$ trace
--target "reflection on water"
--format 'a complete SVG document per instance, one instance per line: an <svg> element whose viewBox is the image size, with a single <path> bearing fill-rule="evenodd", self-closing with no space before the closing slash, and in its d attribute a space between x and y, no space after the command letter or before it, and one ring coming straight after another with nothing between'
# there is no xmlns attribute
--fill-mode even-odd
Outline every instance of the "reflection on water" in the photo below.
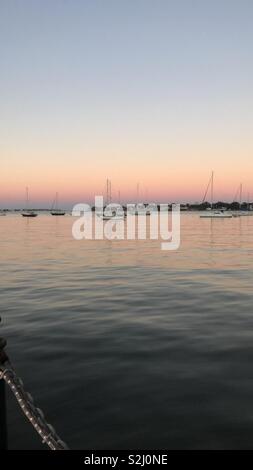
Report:
<svg viewBox="0 0 253 470"><path fill-rule="evenodd" d="M0 287L1 312L5 322L1 332L8 340L8 350L15 365L49 419L72 448L239 448L252 447L253 381L252 361L253 355L252 277L253 271L253 217L222 220L200 219L197 214L183 214L182 219L182 240L180 250L173 252L160 251L160 241L74 241L71 235L72 217L56 218L45 216L30 220L17 216L1 218L0 225L1 282ZM9 435L11 448L40 448L38 438L25 422L13 399L9 396Z"/></svg>

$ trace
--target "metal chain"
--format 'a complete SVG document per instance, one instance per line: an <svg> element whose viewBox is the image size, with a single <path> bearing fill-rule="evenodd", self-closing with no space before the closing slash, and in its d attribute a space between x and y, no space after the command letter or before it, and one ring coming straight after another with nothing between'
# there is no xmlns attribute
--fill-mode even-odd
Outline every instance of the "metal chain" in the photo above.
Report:
<svg viewBox="0 0 253 470"><path fill-rule="evenodd" d="M52 426L46 422L42 411L34 405L33 397L25 391L23 383L21 379L17 375L14 369L8 360L1 364L0 362L0 380L3 379L10 388L16 398L18 403L22 410L24 414L40 436L43 443L47 444L51 450L68 450L67 445L61 440Z"/></svg>

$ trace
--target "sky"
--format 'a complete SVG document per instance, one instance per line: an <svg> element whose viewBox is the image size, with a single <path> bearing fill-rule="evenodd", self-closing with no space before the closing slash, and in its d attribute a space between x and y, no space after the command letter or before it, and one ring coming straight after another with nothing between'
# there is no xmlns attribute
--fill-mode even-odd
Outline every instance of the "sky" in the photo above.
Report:
<svg viewBox="0 0 253 470"><path fill-rule="evenodd" d="M232 200L241 181L245 192L253 196L253 54L253 0L10 0L0 0L0 207L24 207L25 187L30 189L30 197L34 207L49 207L57 190L64 208L79 202L92 202L94 195L104 192L106 178L111 178L113 198L117 199L119 190L123 201L135 200L138 182L140 198L158 202L172 201L177 202L202 200L212 169L215 173L215 198L221 200Z"/></svg>

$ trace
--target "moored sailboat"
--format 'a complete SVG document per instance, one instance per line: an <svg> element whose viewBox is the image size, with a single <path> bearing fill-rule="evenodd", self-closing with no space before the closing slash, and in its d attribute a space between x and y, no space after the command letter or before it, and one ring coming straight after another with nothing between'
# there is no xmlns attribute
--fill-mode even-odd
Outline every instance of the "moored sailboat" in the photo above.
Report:
<svg viewBox="0 0 253 470"><path fill-rule="evenodd" d="M59 200L58 193L56 193L56 196L52 206L51 213L51 215L56 216L63 216L65 215L65 211L62 210L58 208L58 204Z"/></svg>
<svg viewBox="0 0 253 470"><path fill-rule="evenodd" d="M29 190L27 186L26 191L26 207L24 211L22 211L21 215L24 217L34 218L37 217L38 214L32 210L29 209Z"/></svg>
<svg viewBox="0 0 253 470"><path fill-rule="evenodd" d="M240 209L239 216L241 217L245 216L249 216L252 215L251 211L249 209L249 200L247 206L247 208L246 209L242 209L242 204L243 190L243 186L241 182L240 187L240 198L239 205Z"/></svg>
<svg viewBox="0 0 253 470"><path fill-rule="evenodd" d="M223 209L219 210L215 210L213 209L214 189L214 172L212 172L206 191L203 201L204 204L210 185L211 187L211 208L207 212L200 215L201 218L232 218L233 216L232 214L228 212Z"/></svg>
<svg viewBox="0 0 253 470"><path fill-rule="evenodd" d="M106 207L112 203L111 184L111 182L108 178L106 181L106 206L101 213L97 213L97 216L106 221L111 220L115 221L116 220L121 220L125 218L125 213L123 209L121 211L117 206L113 207Z"/></svg>

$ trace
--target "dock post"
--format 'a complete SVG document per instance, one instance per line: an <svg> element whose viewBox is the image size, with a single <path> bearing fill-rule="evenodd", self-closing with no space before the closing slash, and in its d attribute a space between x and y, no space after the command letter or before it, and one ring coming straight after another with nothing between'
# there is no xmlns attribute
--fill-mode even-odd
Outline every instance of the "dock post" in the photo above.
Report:
<svg viewBox="0 0 253 470"><path fill-rule="evenodd" d="M7 450L8 446L7 428L7 424L6 401L6 397L5 382L1 376L1 372L4 368L4 364L8 358L7 357L5 353L4 349L6 345L6 341L2 338L0 336L0 450ZM1 323L1 319L0 317L0 321Z"/></svg>

